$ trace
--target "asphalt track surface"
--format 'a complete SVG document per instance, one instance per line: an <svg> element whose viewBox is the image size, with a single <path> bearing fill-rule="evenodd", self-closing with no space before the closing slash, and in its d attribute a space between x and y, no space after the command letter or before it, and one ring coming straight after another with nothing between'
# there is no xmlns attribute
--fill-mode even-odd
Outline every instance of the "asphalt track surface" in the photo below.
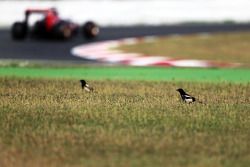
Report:
<svg viewBox="0 0 250 167"><path fill-rule="evenodd" d="M36 39L28 38L23 41L12 41L10 34L10 30L6 29L0 29L0 59L31 60L44 60L69 61L81 63L87 63L88 61L71 55L70 50L74 46L86 43L100 41L117 39L131 37L139 37L151 35L157 35L161 36L163 35L180 34L203 33L221 32L244 31L250 31L250 23L248 24L231 24L197 25L186 25L164 26L144 26L122 27L101 27L101 31L100 36L96 39L90 41L83 38L80 34L76 37L66 41L56 41Z"/></svg>

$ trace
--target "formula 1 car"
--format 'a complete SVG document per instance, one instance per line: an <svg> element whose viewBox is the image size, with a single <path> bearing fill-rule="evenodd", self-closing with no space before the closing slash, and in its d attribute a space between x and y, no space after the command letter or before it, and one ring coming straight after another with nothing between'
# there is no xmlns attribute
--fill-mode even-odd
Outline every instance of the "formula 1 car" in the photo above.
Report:
<svg viewBox="0 0 250 167"><path fill-rule="evenodd" d="M47 9L27 9L25 12L25 20L22 22L16 22L12 25L11 30L11 34L13 39L16 40L21 40L25 39L28 35L29 32L33 37L43 38L56 39L68 39L76 35L80 31L85 38L90 39L98 36L99 32L99 28L96 23L95 23L91 21L86 22L83 26L79 26L79 25L71 21L62 19L59 16L56 9L54 8L51 8ZM28 21L31 14L39 14L44 15L42 19L35 22L33 26L29 28L29 24Z"/></svg>

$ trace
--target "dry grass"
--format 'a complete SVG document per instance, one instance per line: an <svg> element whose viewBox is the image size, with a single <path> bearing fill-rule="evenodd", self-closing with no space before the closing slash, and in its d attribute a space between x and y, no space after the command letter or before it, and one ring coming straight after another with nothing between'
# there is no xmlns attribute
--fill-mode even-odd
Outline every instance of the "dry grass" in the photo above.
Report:
<svg viewBox="0 0 250 167"><path fill-rule="evenodd" d="M181 36L168 36L154 42L142 42L138 44L134 45L126 45L118 48L127 52L137 52L142 53L148 55L157 55L166 56L171 58L190 59L211 60L221 62L241 63L245 66L250 67L250 32L232 32L230 33L204 34L200 34Z"/></svg>
<svg viewBox="0 0 250 167"><path fill-rule="evenodd" d="M214 84L204 83L127 81L91 81L96 90L93 94L81 91L79 81L71 80L43 80L7 78L1 77L0 84L0 166L123 166L201 166L205 167L212 166L248 166L250 162L250 111L250 84ZM175 89L180 87L187 89L189 93L194 95L206 103L188 105L181 102Z"/></svg>

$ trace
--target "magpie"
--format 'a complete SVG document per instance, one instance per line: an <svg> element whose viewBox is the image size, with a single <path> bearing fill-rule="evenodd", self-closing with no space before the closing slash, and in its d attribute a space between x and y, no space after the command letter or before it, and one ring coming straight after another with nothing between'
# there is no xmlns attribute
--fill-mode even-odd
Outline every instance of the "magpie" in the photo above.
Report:
<svg viewBox="0 0 250 167"><path fill-rule="evenodd" d="M85 91L89 92L93 91L93 87L91 87L87 84L85 80L80 80L82 89L87 90Z"/></svg>
<svg viewBox="0 0 250 167"><path fill-rule="evenodd" d="M196 101L196 98L191 96L192 95L187 94L182 88L178 88L180 89L175 90L179 92L181 97L184 102L188 103L192 103Z"/></svg>

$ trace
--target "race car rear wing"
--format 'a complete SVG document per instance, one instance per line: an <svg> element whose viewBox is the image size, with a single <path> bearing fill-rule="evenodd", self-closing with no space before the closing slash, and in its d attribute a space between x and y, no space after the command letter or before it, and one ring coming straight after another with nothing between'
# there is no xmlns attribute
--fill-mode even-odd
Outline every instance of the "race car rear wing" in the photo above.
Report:
<svg viewBox="0 0 250 167"><path fill-rule="evenodd" d="M51 12L52 13L56 15L58 15L57 10L54 8L50 8L48 9L27 9L25 12L25 22L28 23L29 16L32 14L39 14L46 15Z"/></svg>

